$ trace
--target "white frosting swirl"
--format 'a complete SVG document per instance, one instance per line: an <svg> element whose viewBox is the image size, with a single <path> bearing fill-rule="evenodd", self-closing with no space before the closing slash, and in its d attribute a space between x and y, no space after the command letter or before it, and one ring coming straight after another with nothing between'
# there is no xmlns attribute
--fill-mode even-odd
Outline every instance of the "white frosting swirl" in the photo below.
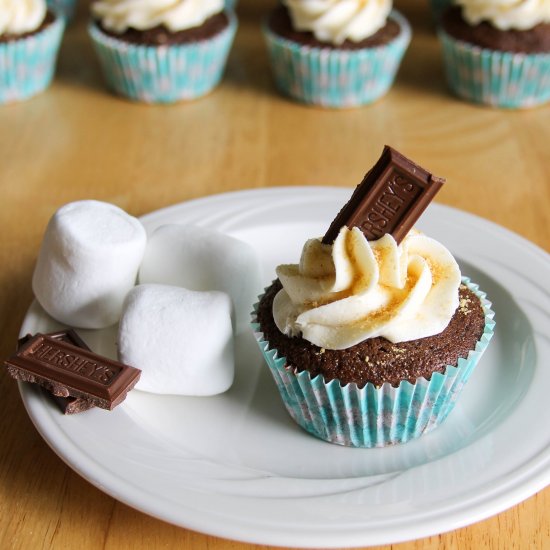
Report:
<svg viewBox="0 0 550 550"><path fill-rule="evenodd" d="M45 0L0 0L0 35L5 34L22 34L35 31L42 23L46 15L47 9Z"/></svg>
<svg viewBox="0 0 550 550"><path fill-rule="evenodd" d="M299 31L311 31L318 40L336 45L342 44L346 39L358 42L372 35L385 25L392 6L392 0L282 0L289 10L294 28Z"/></svg>
<svg viewBox="0 0 550 550"><path fill-rule="evenodd" d="M368 338L382 336L394 343L412 340L438 334L446 328L459 304L458 294L461 278L459 267L450 252L441 243L412 230L399 246L390 234L370 243L358 228L343 227L333 245L325 245L318 239L310 239L304 246L299 265L282 265L277 268L277 274L283 286L274 299L273 308L274 320L280 331L290 336L301 334L309 342L326 349L346 349Z"/></svg>
<svg viewBox="0 0 550 550"><path fill-rule="evenodd" d="M465 20L472 25L476 25L484 21L488 22L492 25L500 30L528 30L541 23L550 23L550 0L456 0L456 3L462 7L462 13Z"/></svg>
<svg viewBox="0 0 550 550"><path fill-rule="evenodd" d="M105 28L117 33L123 33L129 28L140 30L150 29L163 24L171 33L199 26L203 24L208 18L224 10L224 0L96 0L92 6L92 12L95 17L100 19Z"/></svg>

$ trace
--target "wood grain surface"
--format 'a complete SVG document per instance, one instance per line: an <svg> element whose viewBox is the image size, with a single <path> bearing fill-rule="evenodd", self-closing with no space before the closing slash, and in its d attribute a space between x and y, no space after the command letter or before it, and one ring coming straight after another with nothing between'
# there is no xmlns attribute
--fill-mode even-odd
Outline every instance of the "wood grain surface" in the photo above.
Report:
<svg viewBox="0 0 550 550"><path fill-rule="evenodd" d="M241 0L239 7L240 27L222 86L209 96L193 103L170 106L149 106L130 103L106 92L86 31L87 5L81 4L77 18L65 35L55 82L47 92L22 104L0 106L0 173L2 237L0 243L0 357L7 357L14 348L20 326L31 299L31 273L45 225L56 208L69 201L90 197L115 203L135 215L200 196L239 189L289 185L355 186L387 143L449 180L436 200L497 222L550 251L550 105L530 111L505 112L471 105L450 97L444 83L440 50L425 2L405 0L396 4L413 24L414 36L395 85L387 97L373 106L339 112L301 106L277 95L270 76L259 23L275 1ZM129 508L96 489L65 465L41 438L27 416L15 384L2 369L0 373L0 548L150 549L154 548L215 549L249 549L261 547L219 539L175 527ZM438 536L393 546L399 550L440 549L550 549L550 491L549 487L519 505L483 522Z"/></svg>

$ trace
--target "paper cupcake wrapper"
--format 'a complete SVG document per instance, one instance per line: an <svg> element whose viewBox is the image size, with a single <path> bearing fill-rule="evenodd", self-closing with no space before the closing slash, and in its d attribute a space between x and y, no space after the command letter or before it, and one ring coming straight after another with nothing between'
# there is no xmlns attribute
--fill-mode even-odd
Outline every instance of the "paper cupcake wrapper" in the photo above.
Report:
<svg viewBox="0 0 550 550"><path fill-rule="evenodd" d="M58 14L69 20L74 16L75 11L77 3L77 0L47 0L47 5Z"/></svg>
<svg viewBox="0 0 550 550"><path fill-rule="evenodd" d="M49 86L54 75L57 57L64 29L64 18L58 18L43 30L28 37L0 44L0 104L28 99L42 91Z"/></svg>
<svg viewBox="0 0 550 550"><path fill-rule="evenodd" d="M307 371L298 372L287 367L286 358L279 355L276 349L270 349L269 342L265 340L256 319L257 303L254 309L252 326L259 346L275 380L284 403L291 417L308 432L321 439L341 445L357 447L379 447L407 442L429 432L441 424L452 410L456 400L486 348L494 332L494 314L485 294L467 278L463 278L463 283L479 297L485 314L485 326L483 334L466 359L460 358L456 366L448 366L444 374L433 373L430 380L420 378L413 384L405 380L396 388L387 383L379 387L369 383L361 389L354 383L343 386L335 379L327 383L321 375L312 378Z"/></svg>
<svg viewBox="0 0 550 550"><path fill-rule="evenodd" d="M440 29L439 34L442 45L447 79L450 87L455 94L466 100L503 108L524 108L531 107L550 101L550 53L524 54L489 50L455 39Z"/></svg>
<svg viewBox="0 0 550 550"><path fill-rule="evenodd" d="M105 34L93 23L88 27L107 83L117 93L134 100L150 103L167 103L198 98L208 93L220 82L237 28L237 20L231 12L227 12L229 17L229 26L213 38L189 44L162 46L148 46L131 44Z"/></svg>
<svg viewBox="0 0 550 550"><path fill-rule="evenodd" d="M302 45L277 35L264 23L263 29L275 82L282 93L305 103L336 108L352 107L370 103L384 95L392 85L402 58L411 39L411 29L406 19L394 10L389 16L401 26L400 35L386 45L358 50L340 50L336 48L321 48Z"/></svg>
<svg viewBox="0 0 550 550"><path fill-rule="evenodd" d="M226 9L234 9L238 1L239 0L225 0L225 5Z"/></svg>

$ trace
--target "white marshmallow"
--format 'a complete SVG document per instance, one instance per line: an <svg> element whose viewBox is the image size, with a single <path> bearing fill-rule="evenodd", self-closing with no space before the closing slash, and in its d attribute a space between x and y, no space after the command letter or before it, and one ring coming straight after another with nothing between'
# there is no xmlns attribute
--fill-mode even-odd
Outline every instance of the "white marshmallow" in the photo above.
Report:
<svg viewBox="0 0 550 550"><path fill-rule="evenodd" d="M219 292L198 292L168 285L147 284L137 286L127 295L121 320L119 325L118 352L121 361L142 370L142 375L135 389L160 394L177 394L193 396L207 396L224 392L231 386L234 376L233 334L231 319L231 301L227 294Z"/></svg>
<svg viewBox="0 0 550 550"><path fill-rule="evenodd" d="M135 285L137 273L146 247L146 234L143 226L138 220L114 205L92 200L85 200L67 204L59 209L50 220L45 233L34 272L32 284L35 297L45 310L57 320L68 325L83 328L103 328L116 323L120 316L124 299L129 290Z"/></svg>
<svg viewBox="0 0 550 550"><path fill-rule="evenodd" d="M238 331L249 327L252 305L262 289L259 260L251 246L244 242L216 231L197 226L188 226L177 224L169 224L157 228L150 237L139 273L139 283L158 283L179 286L192 290L203 291L218 290L229 294L234 305Z"/></svg>

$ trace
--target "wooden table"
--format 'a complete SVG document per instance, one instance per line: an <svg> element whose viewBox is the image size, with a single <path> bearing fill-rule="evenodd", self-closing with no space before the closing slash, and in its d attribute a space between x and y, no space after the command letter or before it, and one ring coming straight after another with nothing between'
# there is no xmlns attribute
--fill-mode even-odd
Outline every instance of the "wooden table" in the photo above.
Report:
<svg viewBox="0 0 550 550"><path fill-rule="evenodd" d="M425 4L411 0L396 3L413 24L415 35L395 85L388 97L370 107L339 112L304 107L278 96L273 88L258 22L274 1L241 0L239 11L241 23L224 82L216 92L199 101L169 107L136 105L106 93L85 29L87 7L82 5L76 21L66 32L55 82L47 92L23 104L0 107L0 169L2 237L0 251L0 287L1 337L0 357L12 353L23 317L32 297L30 280L44 227L55 209L69 201L90 197L115 203L135 215L200 196L240 189L287 185L354 186L379 155L386 142L449 180L437 200L493 220L550 251L550 106L523 112L506 112L477 107L456 100L447 93L442 71L440 51ZM38 435L26 414L15 383L2 371L0 375L0 548L181 548L238 549L252 546L219 539L172 526L127 507L99 491L66 466ZM396 546L401 549L438 548L541 548L550 546L550 488L523 503L486 521L446 534Z"/></svg>

